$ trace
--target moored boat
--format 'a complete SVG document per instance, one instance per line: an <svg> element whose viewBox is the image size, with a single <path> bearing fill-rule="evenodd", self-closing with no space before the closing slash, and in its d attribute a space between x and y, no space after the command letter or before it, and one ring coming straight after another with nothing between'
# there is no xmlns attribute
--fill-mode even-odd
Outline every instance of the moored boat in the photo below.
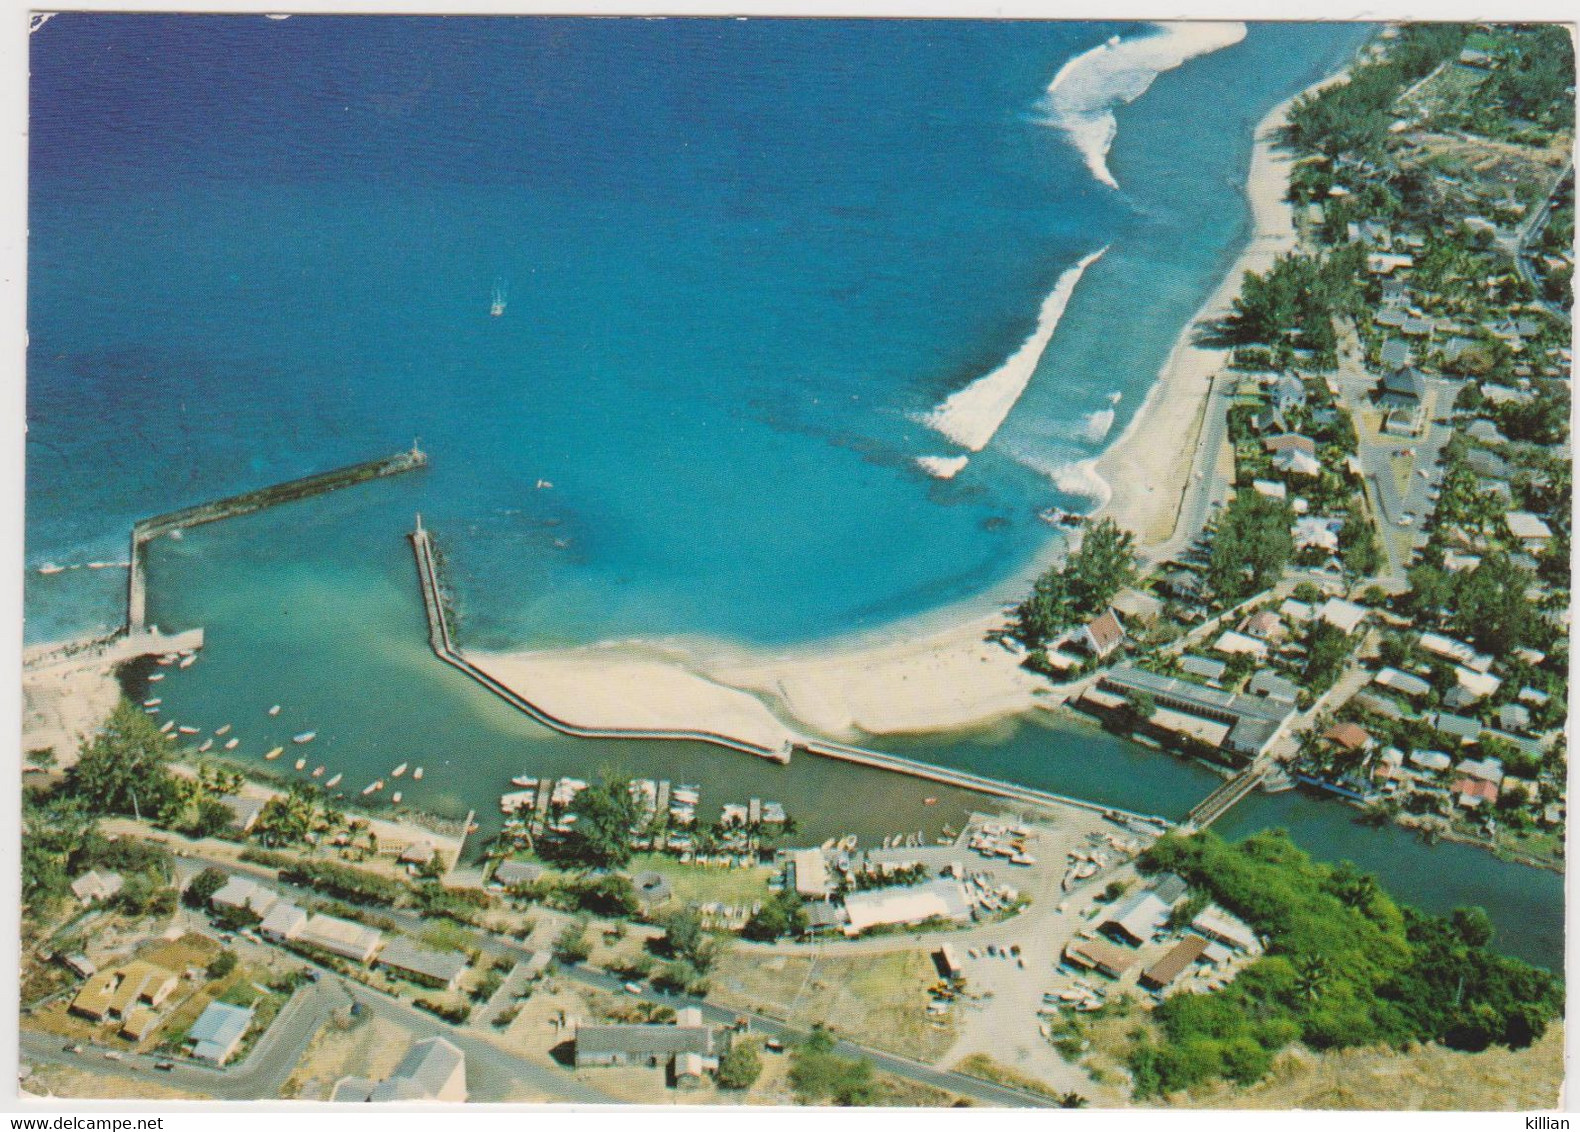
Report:
<svg viewBox="0 0 1580 1132"><path fill-rule="evenodd" d="M211 749L213 745L213 738L205 739L205 740L197 749L199 753L205 752Z"/></svg>
<svg viewBox="0 0 1580 1132"><path fill-rule="evenodd" d="M153 673L146 678L151 682L155 682L162 681L165 677L165 673Z"/></svg>
<svg viewBox="0 0 1580 1132"><path fill-rule="evenodd" d="M223 736L229 733L232 729L232 725L228 723L216 729L214 733L215 737Z"/></svg>
<svg viewBox="0 0 1580 1132"><path fill-rule="evenodd" d="M301 771L305 767L307 759L303 757L295 761L294 767L297 771Z"/></svg>
<svg viewBox="0 0 1580 1132"><path fill-rule="evenodd" d="M413 771L413 780L422 780L424 773L424 768L421 766L417 766Z"/></svg>
<svg viewBox="0 0 1580 1132"><path fill-rule="evenodd" d="M392 802L397 804L402 801L402 794L399 790L392 794Z"/></svg>
<svg viewBox="0 0 1580 1132"><path fill-rule="evenodd" d="M298 744L304 744L313 740L316 736L316 731L305 731L293 736L292 742Z"/></svg>
<svg viewBox="0 0 1580 1132"><path fill-rule="evenodd" d="M181 725L177 728L181 734L188 735L199 733L200 729L189 725Z"/></svg>
<svg viewBox="0 0 1580 1132"><path fill-rule="evenodd" d="M328 779L324 786L327 788L332 788L338 785L344 775L338 771L335 775Z"/></svg>
<svg viewBox="0 0 1580 1132"><path fill-rule="evenodd" d="M188 655L180 660L178 667L184 669L190 667L196 660L196 655Z"/></svg>
<svg viewBox="0 0 1580 1132"><path fill-rule="evenodd" d="M282 754L284 750L283 746L278 746L271 749L265 756L265 760L272 760L276 759Z"/></svg>
<svg viewBox="0 0 1580 1132"><path fill-rule="evenodd" d="M156 707L162 704L162 698L150 698L143 701L143 706L148 707Z"/></svg>
<svg viewBox="0 0 1580 1132"><path fill-rule="evenodd" d="M168 734L175 725L174 720L167 720L159 729L161 734Z"/></svg>
<svg viewBox="0 0 1580 1132"><path fill-rule="evenodd" d="M325 773L326 767L322 765L315 768L312 772L312 777L320 777Z"/></svg>
<svg viewBox="0 0 1580 1132"><path fill-rule="evenodd" d="M385 784L383 779L378 779L363 789L362 794L366 796L383 789Z"/></svg>
<svg viewBox="0 0 1580 1132"><path fill-rule="evenodd" d="M239 744L239 738L232 738L225 743L224 748L226 750L235 750Z"/></svg>
<svg viewBox="0 0 1580 1132"><path fill-rule="evenodd" d="M281 705L275 704L268 709L268 714L271 716L277 716L281 710Z"/></svg>
<svg viewBox="0 0 1580 1132"><path fill-rule="evenodd" d="M408 767L408 763L404 762L395 767L391 774L392 777L397 778L401 777L406 771Z"/></svg>
<svg viewBox="0 0 1580 1132"><path fill-rule="evenodd" d="M536 786L537 778L523 775L514 777L510 780L512 785L525 788L530 788Z"/></svg>

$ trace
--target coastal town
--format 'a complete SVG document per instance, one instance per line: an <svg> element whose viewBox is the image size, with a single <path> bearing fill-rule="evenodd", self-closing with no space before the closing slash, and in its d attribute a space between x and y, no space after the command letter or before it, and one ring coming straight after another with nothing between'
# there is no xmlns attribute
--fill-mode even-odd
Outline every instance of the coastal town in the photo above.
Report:
<svg viewBox="0 0 1580 1132"><path fill-rule="evenodd" d="M1484 910L1418 911L1351 864L1319 861L1279 830L1226 841L1210 828L1253 792L1301 791L1372 825L1474 846L1529 868L1564 871L1570 586L1574 69L1566 28L1444 24L1383 27L1346 72L1288 103L1260 161L1277 150L1292 246L1235 282L1233 300L1186 331L1212 365L1188 432L1189 462L1163 525L1119 496L1092 517L1045 513L1070 546L973 645L1008 661L1036 712L1082 718L1165 758L1208 767L1222 780L1178 821L1054 794L804 735L754 701L749 740L643 718L635 738L697 737L792 772L799 758L842 758L973 794L961 825L810 839L793 805L648 771L571 776L532 765L481 789L500 824L440 821L397 805L425 767L403 761L362 786L311 755L312 729L250 764L224 757L236 736L164 717L160 686L202 659L202 633L166 637L137 617L111 639L30 656L23 778L21 1088L25 1096L319 1101L1081 1107L1324 1104L1326 1074L1347 1076L1334 1106L1548 1107L1562 1082L1562 976L1501 952ZM434 653L462 671L430 545L420 519L413 539ZM493 675L497 664L468 673L487 690L564 734L621 734L543 712ZM1426 1049L1456 1075L1403 1097L1396 1090ZM425 465L414 447L365 479Z"/></svg>

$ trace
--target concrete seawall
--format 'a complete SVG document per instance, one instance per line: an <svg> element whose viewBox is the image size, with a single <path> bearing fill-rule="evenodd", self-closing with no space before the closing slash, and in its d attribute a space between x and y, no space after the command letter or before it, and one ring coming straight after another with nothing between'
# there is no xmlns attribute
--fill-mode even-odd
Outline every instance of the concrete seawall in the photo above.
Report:
<svg viewBox="0 0 1580 1132"><path fill-rule="evenodd" d="M146 545L154 539L171 532L239 516L373 480L425 467L427 455L415 446L410 450L387 457L297 479L155 516L136 522L131 530L126 631L130 634L140 632L146 625Z"/></svg>
<svg viewBox="0 0 1580 1132"><path fill-rule="evenodd" d="M539 723L561 733L575 737L632 740L675 740L701 742L736 750L781 763L789 761L789 750L767 748L749 741L713 732L698 730L603 728L582 726L553 715L467 660L455 644L441 598L430 533L423 528L419 517L416 529L409 536L413 547L429 629L430 645L436 655Z"/></svg>

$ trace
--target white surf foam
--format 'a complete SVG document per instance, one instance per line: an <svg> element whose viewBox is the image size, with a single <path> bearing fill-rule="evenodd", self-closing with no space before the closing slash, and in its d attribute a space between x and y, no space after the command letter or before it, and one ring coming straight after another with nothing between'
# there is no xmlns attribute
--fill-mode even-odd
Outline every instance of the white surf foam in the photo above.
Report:
<svg viewBox="0 0 1580 1132"><path fill-rule="evenodd" d="M1036 329L1015 353L998 368L953 394L922 418L922 422L971 452L980 451L989 443L1028 385L1084 272L1106 252L1106 246L1064 272L1041 308Z"/></svg>
<svg viewBox="0 0 1580 1132"><path fill-rule="evenodd" d="M1081 431L1081 438L1091 443L1100 443L1105 439L1115 423L1116 412L1113 406L1087 414L1084 418Z"/></svg>
<svg viewBox="0 0 1580 1132"><path fill-rule="evenodd" d="M1043 453L1012 448L1006 451L1007 455L1016 462L1044 476L1061 492L1090 501L1088 514L1099 510L1107 504L1112 494L1112 488L1097 470L1097 457L1068 460L1062 460Z"/></svg>
<svg viewBox="0 0 1580 1132"><path fill-rule="evenodd" d="M1158 22L1151 33L1128 40L1118 36L1066 62L1050 85L1042 103L1048 122L1066 132L1096 179L1116 189L1120 187L1106 164L1118 127L1114 111L1145 94L1159 74L1178 67L1192 58L1228 47L1244 39L1247 28L1243 22Z"/></svg>
<svg viewBox="0 0 1580 1132"><path fill-rule="evenodd" d="M939 479L948 480L953 478L967 466L970 458L964 454L952 457L934 456L923 456L915 458L915 463L929 475Z"/></svg>

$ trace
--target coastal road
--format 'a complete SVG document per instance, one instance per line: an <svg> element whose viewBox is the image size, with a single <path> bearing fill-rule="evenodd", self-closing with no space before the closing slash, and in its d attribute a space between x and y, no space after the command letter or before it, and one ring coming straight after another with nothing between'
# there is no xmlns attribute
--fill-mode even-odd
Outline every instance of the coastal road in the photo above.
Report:
<svg viewBox="0 0 1580 1132"><path fill-rule="evenodd" d="M1143 568L1149 568L1177 557L1202 533L1211 517L1214 505L1223 503L1228 498L1230 483L1221 466L1220 456L1228 436L1227 415L1236 380L1233 374L1226 372L1213 376L1203 411L1203 418L1193 453L1189 479L1182 494L1173 531L1167 540L1143 553Z"/></svg>
<svg viewBox="0 0 1580 1132"><path fill-rule="evenodd" d="M1541 281L1532 263L1530 245L1540 234L1549 220L1554 200L1565 179L1573 173L1573 161L1572 156L1566 163L1563 170L1554 181L1551 189L1539 208L1520 228L1511 251L1518 272L1531 288L1536 297L1535 301L1548 313L1568 326L1571 321L1570 313L1557 304L1549 301L1543 296Z"/></svg>
<svg viewBox="0 0 1580 1132"><path fill-rule="evenodd" d="M988 1105L1003 1107L1054 1107L1048 1098L997 1085L968 1075L940 1069L915 1060L841 1039L837 1047L844 1056L865 1058L884 1072L961 1095ZM724 1007L698 998L662 994L645 988L638 998L675 1007L696 1006L710 1022L729 1024L739 1017L747 1017L755 1031L791 1044L804 1039L809 1031L751 1011ZM361 1001L363 994L401 1012L414 1018L467 1050L463 1037L514 1061L520 1061L482 1039L470 1037L464 1029L449 1025L354 983L347 983L347 992ZM323 900L323 895L273 879L271 870L237 865L230 861L190 855L185 859L238 875L269 876L275 889L298 899ZM584 985L617 994L626 994L621 977L578 965L560 965L560 974ZM524 960L537 950L512 940L469 928L469 933L483 951ZM419 934L432 924L407 910L381 907L377 912L405 931ZM535 1071L565 1086L561 1092L584 1087L568 1075L534 1066ZM571 1096L580 1103L615 1103L609 1098L582 1100Z"/></svg>

